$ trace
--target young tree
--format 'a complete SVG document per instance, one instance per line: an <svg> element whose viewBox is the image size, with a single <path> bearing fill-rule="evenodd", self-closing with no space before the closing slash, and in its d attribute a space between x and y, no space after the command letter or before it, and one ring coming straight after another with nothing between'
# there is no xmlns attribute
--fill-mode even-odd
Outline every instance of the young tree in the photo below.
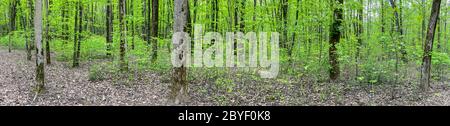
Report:
<svg viewBox="0 0 450 126"><path fill-rule="evenodd" d="M389 0L390 3L392 8L394 9L395 25L395 29L399 36L399 38L398 38L400 42L396 45L400 46L400 53L402 54L401 58L405 63L407 60L407 53L404 46L406 46L403 43L403 38L404 32L402 28L402 17L400 12L399 14L399 9L396 4L396 1L394 0Z"/></svg>
<svg viewBox="0 0 450 126"><path fill-rule="evenodd" d="M330 36L329 34L330 39L329 56L329 62L331 66L329 72L330 72L329 76L331 81L334 81L338 79L340 73L339 66L338 55L336 45L340 42L341 34L341 26L343 18L343 11L342 7L343 3L343 0L336 0L336 4L337 5L333 4L333 14L332 25L330 31Z"/></svg>
<svg viewBox="0 0 450 126"><path fill-rule="evenodd" d="M152 12L151 29L151 39L153 44L152 48L153 53L152 54L152 62L153 62L157 59L158 53L158 31L159 9L159 0L152 0Z"/></svg>
<svg viewBox="0 0 450 126"><path fill-rule="evenodd" d="M171 94L170 98L172 103L178 104L187 100L188 90L188 84L186 80L187 75L186 72L186 67L182 62L180 67L173 67L172 78ZM190 23L189 25L190 19L189 0L175 0L174 3L174 33L182 33L189 34L190 32ZM183 49L183 45L190 42L182 38L179 38L183 40L177 40L173 39L173 48L176 49ZM184 58L183 52L175 56L178 60L182 61Z"/></svg>
<svg viewBox="0 0 450 126"><path fill-rule="evenodd" d="M44 80L45 82L44 75L44 52L42 46L42 0L36 0L35 5L35 15L34 19L35 33L36 53L36 84L37 82L36 90L38 94L44 90Z"/></svg>
<svg viewBox="0 0 450 126"><path fill-rule="evenodd" d="M420 86L423 91L427 91L429 88L430 84L430 80L431 72L430 74L431 68L431 64L432 54L433 44L435 33L437 22L439 18L440 8L441 0L433 0L433 2L430 19L429 18L429 23L427 33L426 40L425 44L423 57L421 71L421 84Z"/></svg>

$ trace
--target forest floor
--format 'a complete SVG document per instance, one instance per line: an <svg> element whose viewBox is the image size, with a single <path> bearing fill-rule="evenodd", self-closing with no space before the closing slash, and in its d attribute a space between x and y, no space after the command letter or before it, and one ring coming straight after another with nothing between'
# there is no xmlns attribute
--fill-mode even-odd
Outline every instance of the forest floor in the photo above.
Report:
<svg viewBox="0 0 450 126"><path fill-rule="evenodd" d="M83 63L79 68L70 68L70 63L55 61L50 65L45 66L46 88L45 92L36 97L32 87L35 85L35 60L29 61L26 60L24 51L19 50L15 50L11 53L0 47L0 105L48 105L52 106L59 105L82 106L101 105L133 105L140 106L167 105L167 98L169 91L170 81L166 81L168 77L150 71L143 74L132 84L120 84L127 82L122 80L108 79L100 81L89 81L89 67L93 64L98 64L98 62ZM417 93L418 91L407 84L396 86L349 86L344 83L333 83L305 84L298 82L283 82L267 80L255 81L251 79L241 81L246 85L238 83L236 87L232 92L225 93L217 90L207 85L214 82L202 81L194 81L190 82L190 102L185 105L297 105L410 105L450 105L450 97L449 82L444 82L433 84L432 90L428 93Z"/></svg>

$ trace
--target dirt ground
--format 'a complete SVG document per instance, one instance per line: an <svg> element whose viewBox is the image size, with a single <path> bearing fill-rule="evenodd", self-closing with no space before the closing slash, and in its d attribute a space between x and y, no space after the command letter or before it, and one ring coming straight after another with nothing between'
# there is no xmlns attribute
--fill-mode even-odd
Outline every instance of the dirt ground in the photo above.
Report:
<svg viewBox="0 0 450 126"><path fill-rule="evenodd" d="M139 77L147 79L138 79L133 85L120 84L120 81L110 79L94 82L88 80L90 63L84 63L78 68L71 68L68 63L55 61L50 65L45 65L46 91L36 97L33 91L35 72L35 60L27 61L25 55L24 51L15 50L11 53L4 49L0 49L0 105L3 106L72 106L116 106L120 105L131 106L144 106L167 105L167 98L169 91L168 84L167 78L151 72L147 72ZM270 82L262 83L254 82L250 79L239 83L234 93L215 93L214 89L206 88L212 82L195 82L190 85L190 101L187 105L284 105L375 105L450 105L450 93L448 82L435 84L431 92L423 94L414 93L414 90L407 87L398 86L394 88L385 86L372 88L369 92L368 87L349 87L344 84L335 84L331 87L326 83L310 86L296 82L279 83L275 82ZM245 87L241 85L245 83Z"/></svg>

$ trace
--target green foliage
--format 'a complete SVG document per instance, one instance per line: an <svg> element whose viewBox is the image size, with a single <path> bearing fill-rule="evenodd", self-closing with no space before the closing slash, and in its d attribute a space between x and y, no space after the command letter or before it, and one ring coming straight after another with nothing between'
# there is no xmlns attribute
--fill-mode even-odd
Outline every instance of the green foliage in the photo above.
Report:
<svg viewBox="0 0 450 126"><path fill-rule="evenodd" d="M96 65L94 65L90 67L89 72L89 81L101 81L105 79L106 78L105 76L106 72L104 70L102 66Z"/></svg>
<svg viewBox="0 0 450 126"><path fill-rule="evenodd" d="M11 42L12 49L25 49L25 45L26 39L25 35L23 31L13 31L15 32L11 32ZM0 39L0 46L7 47L9 46L9 38L10 36L8 35L4 36L1 36Z"/></svg>
<svg viewBox="0 0 450 126"><path fill-rule="evenodd" d="M223 90L228 93L229 93L233 92L234 88L236 85L232 79L226 78L221 78L223 77L219 78L215 81L215 84L216 88L220 89L218 90Z"/></svg>

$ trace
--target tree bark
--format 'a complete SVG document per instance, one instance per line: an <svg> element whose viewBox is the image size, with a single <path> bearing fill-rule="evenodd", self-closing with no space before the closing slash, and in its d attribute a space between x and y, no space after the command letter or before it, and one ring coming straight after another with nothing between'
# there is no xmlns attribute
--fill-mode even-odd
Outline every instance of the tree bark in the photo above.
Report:
<svg viewBox="0 0 450 126"><path fill-rule="evenodd" d="M112 38L113 26L113 21L112 17L113 19L112 5L111 0L108 0L107 3L106 10L107 8L106 17L107 17L106 22L106 44L107 42L106 53L109 58L111 55L111 51L112 47L111 47L113 42Z"/></svg>
<svg viewBox="0 0 450 126"><path fill-rule="evenodd" d="M159 0L152 0L152 18L151 35L151 39L153 44L152 49L152 62L156 61L158 54L158 29L159 9Z"/></svg>
<svg viewBox="0 0 450 126"><path fill-rule="evenodd" d="M78 1L77 3L78 9L77 8L78 15L78 17L76 13L75 20L75 36L73 58L73 67L79 67L79 63L80 51L82 35L83 27L83 6L81 2L82 1Z"/></svg>
<svg viewBox="0 0 450 126"><path fill-rule="evenodd" d="M34 31L35 33L36 53L36 85L37 83L36 90L38 94L44 90L45 79L44 71L44 52L42 46L42 0L36 0L35 5L34 25L35 27Z"/></svg>
<svg viewBox="0 0 450 126"><path fill-rule="evenodd" d="M429 23L427 33L426 40L425 44L421 70L421 82L420 86L423 91L427 91L428 90L430 85L431 69L431 64L432 54L433 44L435 33L437 23L439 16L441 0L433 0L433 2L430 19L429 18Z"/></svg>
<svg viewBox="0 0 450 126"><path fill-rule="evenodd" d="M17 1L15 0L11 0L10 3L10 20L9 25L10 23L9 39L9 46L8 51L11 52L12 46L12 40L11 40L14 30L15 32L16 26L15 28L16 22L16 15L17 11L16 13Z"/></svg>
<svg viewBox="0 0 450 126"><path fill-rule="evenodd" d="M182 62L180 67L173 67L172 78L171 94L170 97L172 103L177 104L181 103L186 101L188 96L188 84L186 80L187 75L186 72L186 66ZM174 3L174 33L178 33L183 32L181 33L189 34L190 32L190 19L189 0L175 0ZM183 49L183 45L187 43L190 41L186 41L188 42L182 40L178 41L177 40L173 40L173 45L174 49ZM174 56L180 60L184 59L185 55L181 53Z"/></svg>
<svg viewBox="0 0 450 126"><path fill-rule="evenodd" d="M336 81L338 78L340 73L339 66L338 55L336 45L340 42L341 32L341 26L343 18L343 11L342 7L343 3L343 0L336 0L337 5L333 5L334 12L333 16L333 20L332 25L330 31L330 38L329 57L329 62L331 66L329 72L330 72L329 76L331 81Z"/></svg>
<svg viewBox="0 0 450 126"><path fill-rule="evenodd" d="M356 79L359 75L359 65L360 55L362 43L363 24L363 6L362 6L358 9L357 13L358 19L356 35L357 39L356 56L355 55L356 63ZM363 5L363 0L359 0L360 4Z"/></svg>
<svg viewBox="0 0 450 126"><path fill-rule="evenodd" d="M45 39L45 43L46 47L45 48L46 58L46 62L47 64L51 64L50 47L50 46L49 42L51 38L49 33L50 27L50 23L49 16L51 12L49 7L51 3L50 2L49 0L45 0L46 8L46 24Z"/></svg>
<svg viewBox="0 0 450 126"><path fill-rule="evenodd" d="M125 12L125 0L119 0L119 11L120 33L120 51L119 58L120 70L123 71L127 71L128 69L128 65L126 61L125 62L126 49L125 45L126 41L126 35Z"/></svg>

